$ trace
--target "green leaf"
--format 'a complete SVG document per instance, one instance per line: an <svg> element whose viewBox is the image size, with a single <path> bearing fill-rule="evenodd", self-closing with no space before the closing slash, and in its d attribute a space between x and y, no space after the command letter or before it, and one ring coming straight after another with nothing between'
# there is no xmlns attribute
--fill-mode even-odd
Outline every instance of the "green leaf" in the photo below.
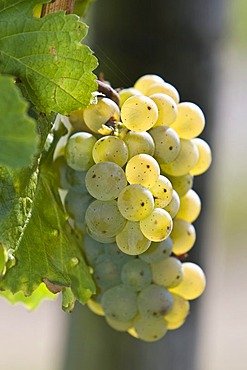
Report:
<svg viewBox="0 0 247 370"><path fill-rule="evenodd" d="M97 66L97 61L88 47L80 43L87 33L87 26L79 20L78 15L66 15L62 12L50 14L40 19L33 17L33 7L43 1L37 0L12 0L6 1L0 0L0 72L17 76L23 89L28 95L33 104L41 111L47 113L52 111L67 114L72 111L83 108L89 104L92 94L97 88L95 76L92 72Z"/></svg>
<svg viewBox="0 0 247 370"><path fill-rule="evenodd" d="M52 293L49 291L44 283L41 283L35 291L29 296L28 297L24 295L22 291L20 291L14 294L9 290L8 290L1 292L0 290L0 296L4 297L6 299L11 303L13 304L20 303L26 306L28 309L33 310L39 306L41 302L45 299L55 300L57 297L57 295Z"/></svg>
<svg viewBox="0 0 247 370"><path fill-rule="evenodd" d="M66 292L64 288L69 287L75 299L84 304L95 290L94 284L87 265L85 264L81 247L81 242L72 231L61 204L52 167L52 145L48 156L42 159L36 189L31 176L26 175L24 180L24 174L3 170L3 179L9 179L3 188L5 193L1 195L1 207L0 230L2 246L15 250L16 265L8 270L0 283L0 289L9 290L13 293L23 291L24 295L31 295L43 280L61 288ZM35 190L34 196L27 197L27 194ZM24 186L25 182L29 185Z"/></svg>
<svg viewBox="0 0 247 370"><path fill-rule="evenodd" d="M27 166L31 164L32 158L37 149L38 139L35 122L27 113L28 109L28 105L22 96L19 90L15 84L13 78L9 76L0 76L0 153L0 161L3 165L15 168Z"/></svg>

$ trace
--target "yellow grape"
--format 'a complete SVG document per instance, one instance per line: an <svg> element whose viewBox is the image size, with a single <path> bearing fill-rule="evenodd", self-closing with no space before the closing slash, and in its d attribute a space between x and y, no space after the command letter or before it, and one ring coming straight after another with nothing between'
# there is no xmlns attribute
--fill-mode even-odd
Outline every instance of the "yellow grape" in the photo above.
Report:
<svg viewBox="0 0 247 370"><path fill-rule="evenodd" d="M185 220L191 223L195 221L199 215L201 210L201 202L200 198L196 192L192 189L190 189L184 196L180 198L180 207L178 212L177 215L178 218Z"/></svg>
<svg viewBox="0 0 247 370"><path fill-rule="evenodd" d="M155 124L154 127L161 126L170 126L175 120L177 116L177 105L175 102L169 95L161 93L157 93L149 96L155 103L157 105L158 111L158 119Z"/></svg>
<svg viewBox="0 0 247 370"><path fill-rule="evenodd" d="M150 96L157 93L161 93L165 94L169 96L174 100L176 104L178 104L180 100L180 97L178 92L176 88L172 85L166 82L161 82L157 83L157 82L152 85L149 88L146 92L145 95Z"/></svg>
<svg viewBox="0 0 247 370"><path fill-rule="evenodd" d="M197 176L195 175L200 175L205 172L207 171L207 170L210 166L212 161L212 157L211 150L209 146L204 140L199 138L196 138L192 140L195 145L197 146L199 153L199 158L196 164L190 171L191 174Z"/></svg>
<svg viewBox="0 0 247 370"><path fill-rule="evenodd" d="M116 242L119 248L122 252L127 254L130 255L138 255L146 251L149 247L151 243L151 241L144 236L140 229L140 227L139 222L136 222L128 221L125 226L123 230L116 236Z"/></svg>
<svg viewBox="0 0 247 370"><path fill-rule="evenodd" d="M196 238L196 232L194 226L190 223L182 219L176 218L173 221L173 229L170 236L173 242L173 252L177 255L181 255L187 253L194 245Z"/></svg>
<svg viewBox="0 0 247 370"><path fill-rule="evenodd" d="M153 74L149 74L141 76L135 83L134 86L135 90L136 89L142 93L142 94L146 94L146 92L152 84L157 83L164 83L164 81L160 76Z"/></svg>
<svg viewBox="0 0 247 370"><path fill-rule="evenodd" d="M172 198L168 205L165 207L164 208L170 215L173 219L177 214L180 206L180 199L178 194L174 189L172 193Z"/></svg>
<svg viewBox="0 0 247 370"><path fill-rule="evenodd" d="M148 239L152 241L157 242L164 240L170 235L172 229L172 225L173 225L172 219L169 213L163 209L159 208L155 208L151 214L146 218L140 221L140 228L142 232Z"/></svg>
<svg viewBox="0 0 247 370"><path fill-rule="evenodd" d="M171 309L165 317L165 320L175 323L183 321L188 315L189 313L190 308L190 304L189 301L180 296L176 294L172 293L173 299L173 305Z"/></svg>
<svg viewBox="0 0 247 370"><path fill-rule="evenodd" d="M149 188L153 187L157 181L160 174L160 168L156 160L151 156L147 154L138 154L131 158L128 162L125 170L127 181L131 184L139 184Z"/></svg>

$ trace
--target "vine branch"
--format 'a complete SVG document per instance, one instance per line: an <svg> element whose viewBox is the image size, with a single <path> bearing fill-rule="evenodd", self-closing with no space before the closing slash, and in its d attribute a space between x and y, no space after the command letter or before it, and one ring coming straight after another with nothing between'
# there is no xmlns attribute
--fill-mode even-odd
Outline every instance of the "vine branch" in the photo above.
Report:
<svg viewBox="0 0 247 370"><path fill-rule="evenodd" d="M52 2L48 4L44 4L42 8L41 17L43 17L48 14L63 10L68 14L74 13L73 12L74 7L75 3L75 0L53 0Z"/></svg>

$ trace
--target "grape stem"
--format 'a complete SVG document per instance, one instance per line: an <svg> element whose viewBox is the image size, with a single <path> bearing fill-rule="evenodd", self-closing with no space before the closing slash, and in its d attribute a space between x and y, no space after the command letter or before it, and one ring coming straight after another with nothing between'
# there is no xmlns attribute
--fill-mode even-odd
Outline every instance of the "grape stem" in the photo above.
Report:
<svg viewBox="0 0 247 370"><path fill-rule="evenodd" d="M119 95L110 85L99 79L98 81L97 79L98 87L98 91L102 93L107 97L112 100L117 104L119 105L120 101Z"/></svg>

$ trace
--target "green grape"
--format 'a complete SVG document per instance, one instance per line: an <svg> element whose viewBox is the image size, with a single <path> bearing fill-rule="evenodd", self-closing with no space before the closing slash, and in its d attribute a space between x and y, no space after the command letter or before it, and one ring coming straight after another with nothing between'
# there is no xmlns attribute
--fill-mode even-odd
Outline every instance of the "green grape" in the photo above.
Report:
<svg viewBox="0 0 247 370"><path fill-rule="evenodd" d="M159 93L165 94L171 97L175 102L177 104L179 103L180 97L178 92L176 88L172 85L166 82L157 82L149 86L145 94L145 95L150 96L154 94Z"/></svg>
<svg viewBox="0 0 247 370"><path fill-rule="evenodd" d="M154 208L154 200L151 191L145 187L141 185L136 184L132 184L124 188L120 193L117 201L119 210L123 216L127 219L131 221L138 221L145 218L150 215Z"/></svg>
<svg viewBox="0 0 247 370"><path fill-rule="evenodd" d="M167 258L171 255L172 251L172 241L170 237L169 237L164 240L160 242L152 242L150 246L147 251L146 251L139 256L140 259L146 262L151 264L162 260Z"/></svg>
<svg viewBox="0 0 247 370"><path fill-rule="evenodd" d="M127 180L131 184L139 184L149 188L153 187L158 179L160 174L160 170L159 166L157 162L154 158L147 154L138 154L131 158L127 163L125 171Z"/></svg>
<svg viewBox="0 0 247 370"><path fill-rule="evenodd" d="M87 305L90 310L94 313L99 316L104 316L104 313L102 308L100 304L92 299L90 299L87 301Z"/></svg>
<svg viewBox="0 0 247 370"><path fill-rule="evenodd" d="M136 293L131 288L124 285L118 285L109 289L103 294L101 302L103 310L106 316L112 319L119 321L128 321L133 319L137 313L137 302Z"/></svg>
<svg viewBox="0 0 247 370"><path fill-rule="evenodd" d="M106 236L103 234L99 234L99 232L92 232L87 226L86 230L87 234L93 239L98 242L104 244L114 243L116 239L116 237L115 236L111 237ZM83 233L85 230L85 226L83 229Z"/></svg>
<svg viewBox="0 0 247 370"><path fill-rule="evenodd" d="M171 182L174 190L178 193L179 197L181 197L183 196L192 188L193 184L194 177L189 173L188 174L181 176L173 176L167 175L167 176Z"/></svg>
<svg viewBox="0 0 247 370"><path fill-rule="evenodd" d="M132 96L139 95L140 95L140 91L139 91L134 88L127 88L123 89L119 91L120 103L120 108L121 108L123 104L126 100Z"/></svg>
<svg viewBox="0 0 247 370"><path fill-rule="evenodd" d="M176 132L173 128L165 126L159 126L151 129L149 132L152 137L154 141L155 147L154 157L159 163L159 164L172 162L178 156L180 149L180 141L179 137Z"/></svg>
<svg viewBox="0 0 247 370"><path fill-rule="evenodd" d="M184 196L180 198L180 207L178 212L177 215L178 218L182 219L191 223L195 221L198 217L200 213L201 209L201 202L200 198L196 192L192 189L190 189Z"/></svg>
<svg viewBox="0 0 247 370"><path fill-rule="evenodd" d="M97 134L102 127L102 125L106 124L109 120L115 122L120 120L120 111L118 105L112 100L108 98L104 97L102 98L98 98L98 100L96 104L90 104L84 111L83 117L86 124L91 131Z"/></svg>
<svg viewBox="0 0 247 370"><path fill-rule="evenodd" d="M87 173L85 180L86 187L89 193L95 198L99 200L112 200L117 198L121 190L127 186L127 182L125 174L122 168L113 162L99 162L90 168Z"/></svg>
<svg viewBox="0 0 247 370"><path fill-rule="evenodd" d="M123 123L129 130L141 132L139 131L146 131L153 127L156 122L158 118L158 109L156 105L153 100L148 97L141 95L136 95L138 96L133 96L129 98L123 103L121 111L121 119Z"/></svg>
<svg viewBox="0 0 247 370"><path fill-rule="evenodd" d="M142 232L146 238L152 241L157 242L164 240L168 237L171 232L173 223L172 219L169 213L163 209L159 208L155 208L151 214L147 217L144 219L140 221L140 228Z"/></svg>
<svg viewBox="0 0 247 370"><path fill-rule="evenodd" d="M151 241L144 236L141 231L140 228L139 222L128 221L123 229L116 237L116 242L118 246L118 247L122 252L127 254L130 255L138 255L146 251L149 247L151 243Z"/></svg>
<svg viewBox="0 0 247 370"><path fill-rule="evenodd" d="M121 274L121 279L123 283L127 286L129 286L135 290L136 292L140 291L147 286L151 284L152 280L152 272L150 267L149 264L139 259L132 259L132 260L125 264L122 269Z"/></svg>
<svg viewBox="0 0 247 370"><path fill-rule="evenodd" d="M172 193L172 198L168 205L165 207L164 208L170 215L172 219L175 218L178 212L180 205L180 199L178 194L174 189Z"/></svg>
<svg viewBox="0 0 247 370"><path fill-rule="evenodd" d="M112 256L103 254L98 260L94 266L94 270L93 277L97 285L101 288L105 290L120 284L121 282L121 268L114 257Z"/></svg>
<svg viewBox="0 0 247 370"><path fill-rule="evenodd" d="M189 222L182 219L176 218L173 221L173 229L171 233L171 237L173 242L173 252L177 255L181 255L187 253L194 245L196 238L196 232L194 226Z"/></svg>
<svg viewBox="0 0 247 370"><path fill-rule="evenodd" d="M195 176L200 175L205 172L207 171L211 164L212 158L211 150L208 144L203 140L199 138L192 139L192 141L197 147L199 152L199 158L196 164L190 171L191 174Z"/></svg>
<svg viewBox="0 0 247 370"><path fill-rule="evenodd" d="M183 276L182 268L182 264L177 258L173 257L169 257L167 258L156 262L151 265L152 269L153 279L154 283L163 286L167 288L171 288L176 286L180 283L181 283Z"/></svg>
<svg viewBox="0 0 247 370"><path fill-rule="evenodd" d="M93 238L94 234L105 237L110 238L116 235L124 228L126 221L121 214L118 209L117 202L114 200L108 201L94 200L89 206L86 211L85 217L85 221L88 228L92 233L91 235Z"/></svg>
<svg viewBox="0 0 247 370"><path fill-rule="evenodd" d="M102 243L96 241L92 238L86 234L85 235L83 241L84 241L83 245L83 249L86 256L86 258L90 265L93 266L96 264L98 258L103 254L104 254L104 248Z"/></svg>
<svg viewBox="0 0 247 370"><path fill-rule="evenodd" d="M106 322L107 322L109 326L118 331L123 332L127 331L132 327L133 323L133 321L132 320L126 321L121 321L115 320L106 316Z"/></svg>
<svg viewBox="0 0 247 370"><path fill-rule="evenodd" d="M204 273L200 267L194 263L190 262L187 262L183 263L183 279L181 283L177 286L175 288L171 288L170 291L182 297L187 300L192 300L197 298L202 294L205 289L206 285L206 279Z"/></svg>
<svg viewBox="0 0 247 370"><path fill-rule="evenodd" d="M196 145L190 140L181 139L180 142L180 150L177 156L172 162L160 165L162 171L166 174L173 176L181 176L185 175L190 172L191 169L195 166L197 162L199 157L199 153Z"/></svg>
<svg viewBox="0 0 247 370"><path fill-rule="evenodd" d="M141 132L129 131L124 137L123 139L127 145L129 154L129 159L133 157L138 154L148 154L151 156L153 156L155 150L155 146L154 141L151 135L147 132Z"/></svg>
<svg viewBox="0 0 247 370"><path fill-rule="evenodd" d="M167 330L175 330L179 328L185 323L185 319L182 319L176 322L171 321L167 320L165 320L167 326Z"/></svg>
<svg viewBox="0 0 247 370"><path fill-rule="evenodd" d="M87 172L85 171L78 171L74 170L70 167L67 167L66 176L66 178L69 184L69 188L67 189L80 193L87 193L87 190L85 184L85 177Z"/></svg>
<svg viewBox="0 0 247 370"><path fill-rule="evenodd" d="M96 142L96 138L92 134L85 132L79 132L72 135L68 140L65 149L65 157L68 165L75 170L80 171L86 171L94 164L92 155L92 151L93 147Z"/></svg>
<svg viewBox="0 0 247 370"><path fill-rule="evenodd" d="M93 133L85 123L83 116L84 114L84 110L82 109L80 110L73 111L69 114L68 118L71 125L71 132L75 133L76 132L86 132Z"/></svg>
<svg viewBox="0 0 247 370"><path fill-rule="evenodd" d="M66 211L71 218L80 222L83 223L85 216L86 210L87 208L93 200L93 199L90 194L86 193L80 193L69 190L66 195L64 201L64 206Z"/></svg>
<svg viewBox="0 0 247 370"><path fill-rule="evenodd" d="M124 141L118 137L116 136L104 136L99 139L94 145L92 153L95 163L102 162L113 162L117 164L121 167L124 166L128 159L128 149Z"/></svg>
<svg viewBox="0 0 247 370"><path fill-rule="evenodd" d="M158 111L158 119L155 124L155 128L157 126L170 126L175 120L177 116L177 105L175 102L169 95L161 93L157 93L149 96L155 103L157 105Z"/></svg>
<svg viewBox="0 0 247 370"><path fill-rule="evenodd" d="M203 131L205 124L205 119L204 115L202 111L196 104L189 102L178 103L177 109L178 107L178 112L176 120L171 125L173 129L177 132L180 137L184 139L191 139L197 137Z"/></svg>
<svg viewBox="0 0 247 370"><path fill-rule="evenodd" d="M137 299L137 303L140 314L146 317L159 317L164 316L171 310L173 303L173 298L171 293L164 287L155 284L151 284L140 292Z"/></svg>
<svg viewBox="0 0 247 370"><path fill-rule="evenodd" d="M133 257L122 252L118 247L116 243L117 242L113 243L104 244L104 252L105 254L110 256L115 259L116 263L122 268L124 264L130 261Z"/></svg>
<svg viewBox="0 0 247 370"><path fill-rule="evenodd" d="M188 301L181 297L173 293L172 292L173 300L173 305L171 309L165 317L165 320L171 322L175 322L173 323L179 322L183 320L188 316L190 308L190 304Z"/></svg>
<svg viewBox="0 0 247 370"><path fill-rule="evenodd" d="M156 318L152 317L147 317L139 314L134 320L133 324L133 328L137 338L138 338L146 342L153 342L158 340L165 336L165 335L167 331L167 325L164 319L161 317Z"/></svg>
<svg viewBox="0 0 247 370"><path fill-rule="evenodd" d="M149 87L155 83L164 83L164 81L160 76L153 74L147 74L142 76L135 82L134 87L134 88L141 92L142 94L146 94L146 92L149 88Z"/></svg>
<svg viewBox="0 0 247 370"><path fill-rule="evenodd" d="M158 178L157 182L155 184L150 190L153 195L154 199L154 203L155 207L159 208L163 208L167 205L168 205L172 198L172 196L173 190L172 185L168 178L162 175L161 174Z"/></svg>

